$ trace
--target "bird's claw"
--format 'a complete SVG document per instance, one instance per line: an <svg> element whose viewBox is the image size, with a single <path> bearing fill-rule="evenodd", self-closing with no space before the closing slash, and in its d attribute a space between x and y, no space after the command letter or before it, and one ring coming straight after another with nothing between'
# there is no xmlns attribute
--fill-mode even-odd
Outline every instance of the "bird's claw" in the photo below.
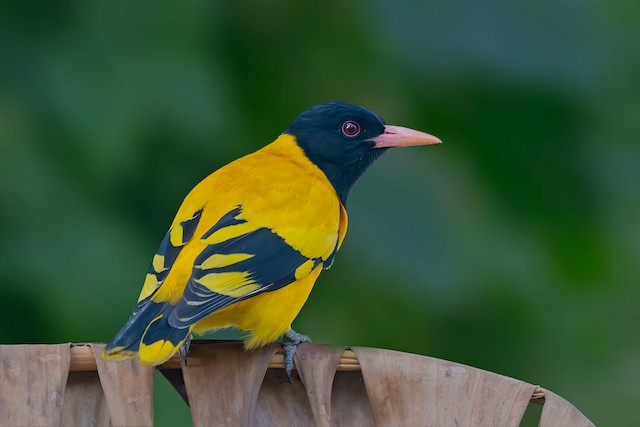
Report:
<svg viewBox="0 0 640 427"><path fill-rule="evenodd" d="M300 343L307 342L311 342L311 340L308 336L298 333L291 329L284 336L283 340L284 362L284 366L286 375L289 383L292 383L292 374L294 358L297 348Z"/></svg>
<svg viewBox="0 0 640 427"><path fill-rule="evenodd" d="M179 352L181 356L184 361L184 365L187 366L188 356L193 336L193 334L189 333L187 337L179 349Z"/></svg>

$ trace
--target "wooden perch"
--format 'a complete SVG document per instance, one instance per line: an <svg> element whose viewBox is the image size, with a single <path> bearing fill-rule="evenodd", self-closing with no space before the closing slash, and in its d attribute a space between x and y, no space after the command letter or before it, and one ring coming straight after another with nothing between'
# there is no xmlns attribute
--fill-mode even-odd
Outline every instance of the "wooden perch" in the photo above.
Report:
<svg viewBox="0 0 640 427"><path fill-rule="evenodd" d="M70 371L74 372L81 371L96 371L96 362L93 351L90 345L86 344L76 344L71 347L71 358ZM337 371L360 371L360 365L355 353L348 349L343 352L337 367ZM284 369L284 357L282 349L279 349L273 356L268 366L269 369ZM181 369L181 364L180 355L177 352L172 358L159 368ZM531 403L543 404L546 391L541 387L537 387L531 398Z"/></svg>
<svg viewBox="0 0 640 427"><path fill-rule="evenodd" d="M71 362L70 371L96 371L96 362L90 345L86 344L76 344L71 347ZM337 371L360 371L360 366L354 352L350 350L345 350L338 365ZM272 358L267 368L284 369L284 356L281 348ZM177 369L181 368L181 362L179 353L176 354L164 364L159 367L164 368L168 368Z"/></svg>
<svg viewBox="0 0 640 427"><path fill-rule="evenodd" d="M295 357L296 374L291 385L285 378L281 345L271 344L255 351L245 352L240 342L194 341L186 362L176 355L159 368L189 406L194 425L413 425L436 426L444 425L519 426L529 403L543 404L539 426L594 426L583 414L563 398L543 388L512 378L468 366L430 357L381 349L354 347L350 349L310 343L300 344ZM0 345L0 426L75 425L118 426L153 425L153 384L155 368L141 365L134 359L117 362L106 362L98 357L104 344L84 344L30 345Z"/></svg>

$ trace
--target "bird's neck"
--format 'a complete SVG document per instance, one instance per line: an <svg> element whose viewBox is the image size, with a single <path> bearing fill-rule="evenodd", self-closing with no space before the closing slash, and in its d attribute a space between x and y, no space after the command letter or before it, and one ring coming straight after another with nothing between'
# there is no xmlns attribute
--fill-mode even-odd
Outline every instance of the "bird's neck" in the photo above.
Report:
<svg viewBox="0 0 640 427"><path fill-rule="evenodd" d="M349 193L353 185L365 171L373 162L377 156L375 157L363 160L352 164L343 164L337 165L333 163L320 161L318 165L332 185L341 200L342 204L346 206Z"/></svg>
<svg viewBox="0 0 640 427"><path fill-rule="evenodd" d="M327 164L325 170L313 160L309 158L301 146L297 142L295 137L286 133L280 135L275 141L260 150L281 158L286 158L288 162L294 163L316 178L317 179L327 179L336 192L342 203L345 204L348 193L351 185L345 185L345 181L340 179L339 168Z"/></svg>
<svg viewBox="0 0 640 427"><path fill-rule="evenodd" d="M368 152L362 153L351 160L343 158L341 158L339 163L327 159L319 155L314 155L313 151L305 149L304 144L300 144L297 140L295 136L285 133L279 136L273 143L264 148L274 154L287 157L292 161L299 163L307 169L312 168L323 174L333 187L344 206L346 206L348 195L353 185L368 168L387 149L379 149Z"/></svg>
<svg viewBox="0 0 640 427"><path fill-rule="evenodd" d="M380 149L365 151L339 157L320 153L316 150L309 149L304 143L300 144L294 137L294 141L300 146L305 156L321 170L334 188L342 203L346 206L348 195L353 185L380 155L384 153L387 149Z"/></svg>

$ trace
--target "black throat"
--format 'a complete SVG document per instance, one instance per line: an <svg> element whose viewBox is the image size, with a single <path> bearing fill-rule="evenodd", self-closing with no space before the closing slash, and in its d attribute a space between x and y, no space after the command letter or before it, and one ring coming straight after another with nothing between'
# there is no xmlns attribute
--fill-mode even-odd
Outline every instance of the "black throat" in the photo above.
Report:
<svg viewBox="0 0 640 427"><path fill-rule="evenodd" d="M371 165L376 160L387 150L385 149L376 149L368 147L360 150L357 156L350 156L339 163L323 158L322 153L318 153L303 140L297 142L309 159L322 170L334 188L344 206L346 206L348 195L353 185Z"/></svg>
<svg viewBox="0 0 640 427"><path fill-rule="evenodd" d="M387 150L375 148L373 139L384 132L384 120L364 107L338 101L315 105L301 114L290 124L285 133L293 136L309 160L321 169L333 186L343 204L346 205L348 195L352 186L371 164ZM352 133L345 131L344 125L354 126L356 130Z"/></svg>

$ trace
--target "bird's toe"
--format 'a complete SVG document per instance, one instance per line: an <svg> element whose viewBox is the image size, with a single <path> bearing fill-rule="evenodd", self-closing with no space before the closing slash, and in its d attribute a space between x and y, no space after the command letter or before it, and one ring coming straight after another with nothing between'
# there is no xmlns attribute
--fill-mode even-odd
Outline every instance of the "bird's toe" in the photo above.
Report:
<svg viewBox="0 0 640 427"><path fill-rule="evenodd" d="M284 365L288 381L292 384L292 372L294 364L294 357L297 350L297 346L301 343L307 342L311 342L311 339L307 336L290 329L283 337Z"/></svg>

